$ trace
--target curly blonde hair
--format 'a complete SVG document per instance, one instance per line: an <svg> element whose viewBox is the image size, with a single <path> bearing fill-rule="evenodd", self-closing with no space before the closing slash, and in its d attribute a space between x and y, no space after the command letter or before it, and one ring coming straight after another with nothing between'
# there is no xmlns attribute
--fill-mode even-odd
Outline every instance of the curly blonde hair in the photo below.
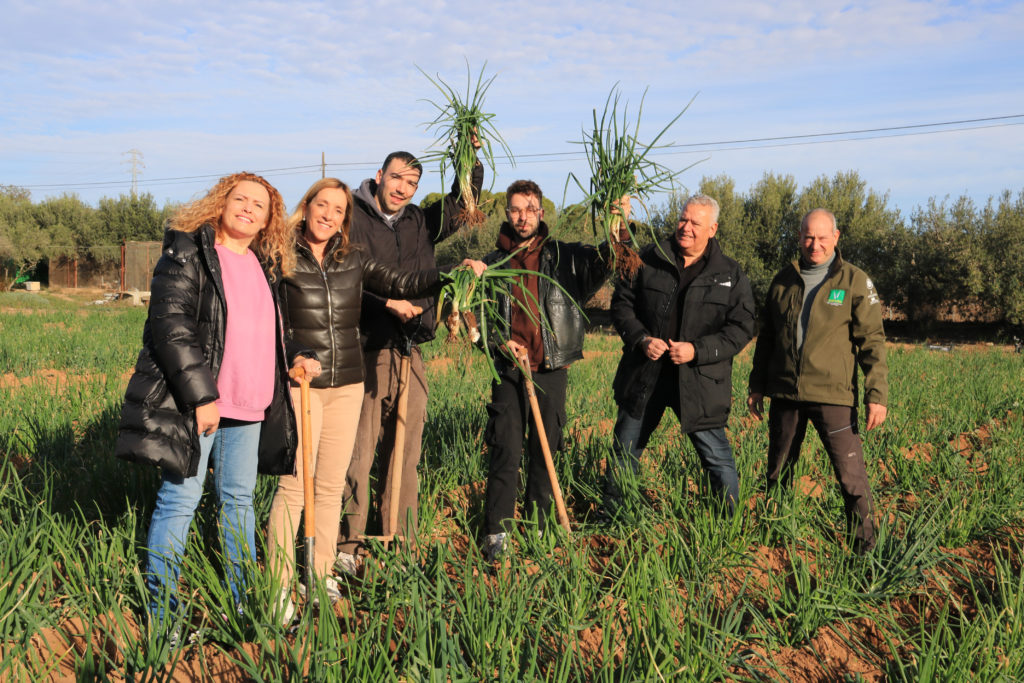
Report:
<svg viewBox="0 0 1024 683"><path fill-rule="evenodd" d="M247 172L240 172L223 177L212 187L204 197L180 208L169 221L168 228L188 233L197 231L202 225L209 224L219 233L221 218L225 208L228 195L241 181L250 181L262 185L267 191L270 198L267 225L258 234L254 240L253 248L258 257L271 268L271 278L275 278L274 271L275 267L286 277L292 274L295 265L294 234L285 221L286 207L278 190L261 176Z"/></svg>
<svg viewBox="0 0 1024 683"><path fill-rule="evenodd" d="M309 205L322 189L342 189L346 198L346 210L342 225L339 232L340 236L340 245L334 254L334 259L340 262L349 251L350 243L350 228L353 209L353 199L351 191L347 184L336 178L322 178L314 183L306 192L301 200L287 220L287 224L292 231L297 234L305 229L305 212Z"/></svg>

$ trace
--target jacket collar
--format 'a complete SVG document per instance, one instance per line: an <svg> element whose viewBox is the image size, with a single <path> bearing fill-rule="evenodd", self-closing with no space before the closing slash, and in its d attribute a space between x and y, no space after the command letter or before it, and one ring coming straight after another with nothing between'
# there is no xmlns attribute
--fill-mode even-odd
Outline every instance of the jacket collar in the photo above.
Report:
<svg viewBox="0 0 1024 683"><path fill-rule="evenodd" d="M215 240L215 232L212 224L204 224L192 232L186 232L170 229L165 230L162 243L162 251L179 260L187 258L198 250L208 254L214 250Z"/></svg>
<svg viewBox="0 0 1024 683"><path fill-rule="evenodd" d="M312 251L304 235L303 221L296 229L296 236L295 238L297 247L307 253L312 258ZM340 230L332 236L325 247L324 254L324 261L326 261L336 250L339 247L341 240Z"/></svg>
<svg viewBox="0 0 1024 683"><path fill-rule="evenodd" d="M830 277L836 274L841 268L843 264L843 260L838 245L835 249L835 257L830 266L826 277ZM800 259L799 257L791 263L791 265L798 275L801 272Z"/></svg>
<svg viewBox="0 0 1024 683"><path fill-rule="evenodd" d="M655 258L659 260L666 265L674 269L676 268L676 246L671 236L661 239L657 244L652 246L652 252ZM716 238L712 237L709 241L704 254L701 258L706 257L709 269L720 269L724 262L724 255Z"/></svg>

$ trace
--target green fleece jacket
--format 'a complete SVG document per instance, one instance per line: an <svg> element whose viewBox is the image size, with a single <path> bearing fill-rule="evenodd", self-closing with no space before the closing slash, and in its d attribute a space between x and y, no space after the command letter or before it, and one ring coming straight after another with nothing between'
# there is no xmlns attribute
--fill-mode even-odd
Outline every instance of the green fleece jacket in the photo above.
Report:
<svg viewBox="0 0 1024 683"><path fill-rule="evenodd" d="M799 260L777 273L769 288L766 303L761 312L760 325L749 383L749 392L796 401L853 406L857 404L857 366L864 375L864 402L887 405L888 389L886 354L880 299L870 278L859 268L843 261L837 248L835 260L812 303L802 351L797 346L797 331L803 299L804 283L799 271Z"/></svg>

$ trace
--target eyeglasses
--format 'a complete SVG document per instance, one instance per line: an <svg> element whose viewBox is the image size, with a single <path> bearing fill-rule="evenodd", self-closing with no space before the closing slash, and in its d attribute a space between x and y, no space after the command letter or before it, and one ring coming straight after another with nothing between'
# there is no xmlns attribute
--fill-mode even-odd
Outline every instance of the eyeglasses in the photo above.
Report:
<svg viewBox="0 0 1024 683"><path fill-rule="evenodd" d="M512 207L507 208L508 215L517 216L525 214L530 216L534 216L540 213L543 209L533 206L528 206L524 208Z"/></svg>

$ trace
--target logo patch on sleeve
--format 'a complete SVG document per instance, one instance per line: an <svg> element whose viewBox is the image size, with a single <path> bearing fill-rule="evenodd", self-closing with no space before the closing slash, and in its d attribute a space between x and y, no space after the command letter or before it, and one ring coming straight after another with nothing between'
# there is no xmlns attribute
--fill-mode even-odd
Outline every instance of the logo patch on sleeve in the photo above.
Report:
<svg viewBox="0 0 1024 683"><path fill-rule="evenodd" d="M827 304L834 306L842 306L845 299L845 290L841 289L832 289L829 293Z"/></svg>

